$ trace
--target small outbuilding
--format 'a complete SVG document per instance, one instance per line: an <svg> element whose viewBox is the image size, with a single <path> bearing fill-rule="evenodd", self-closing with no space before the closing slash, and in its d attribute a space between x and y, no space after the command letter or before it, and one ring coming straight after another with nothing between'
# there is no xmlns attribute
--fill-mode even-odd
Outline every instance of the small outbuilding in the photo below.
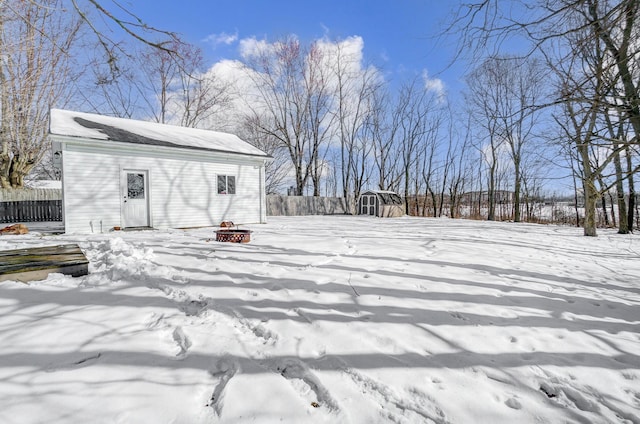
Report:
<svg viewBox="0 0 640 424"><path fill-rule="evenodd" d="M181 228L207 226L217 226L220 222L228 220L241 224L266 222L265 164L270 158L267 154L232 134L56 109L50 111L50 130L55 164L62 170L63 219L66 233L91 233L130 228Z"/></svg>
<svg viewBox="0 0 640 424"><path fill-rule="evenodd" d="M358 215L371 215L381 217L399 217L405 215L404 207L404 203L399 195L392 191L368 190L361 194L358 201Z"/></svg>

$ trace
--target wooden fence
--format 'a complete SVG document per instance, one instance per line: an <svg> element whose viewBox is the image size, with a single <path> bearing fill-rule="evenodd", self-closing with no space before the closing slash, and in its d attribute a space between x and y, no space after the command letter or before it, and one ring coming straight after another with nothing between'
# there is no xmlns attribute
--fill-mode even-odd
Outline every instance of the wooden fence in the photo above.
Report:
<svg viewBox="0 0 640 424"><path fill-rule="evenodd" d="M62 200L62 191L59 189L31 189L25 188L23 189L0 189L0 202L27 201L59 200Z"/></svg>
<svg viewBox="0 0 640 424"><path fill-rule="evenodd" d="M322 215L345 214L351 213L354 211L349 211L344 198L332 197L287 196L275 195L267 195L267 216L290 216L313 215Z"/></svg>
<svg viewBox="0 0 640 424"><path fill-rule="evenodd" d="M63 217L62 212L62 200L28 200L26 201L18 201L0 202L0 223L14 223L35 222L58 221L62 221Z"/></svg>
<svg viewBox="0 0 640 424"><path fill-rule="evenodd" d="M36 222L49 221L62 221L62 194L60 189L20 189L4 190L0 189L0 223ZM350 214L354 212L347 204L343 198L333 197L313 197L269 195L267 199L267 215L272 216L318 215L337 214Z"/></svg>

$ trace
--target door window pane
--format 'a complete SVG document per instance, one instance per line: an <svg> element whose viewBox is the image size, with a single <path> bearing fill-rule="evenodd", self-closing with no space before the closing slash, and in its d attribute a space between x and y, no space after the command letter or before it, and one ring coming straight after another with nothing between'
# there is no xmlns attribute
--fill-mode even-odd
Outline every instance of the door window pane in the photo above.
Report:
<svg viewBox="0 0 640 424"><path fill-rule="evenodd" d="M127 195L129 199L145 199L144 182L144 174L127 173Z"/></svg>

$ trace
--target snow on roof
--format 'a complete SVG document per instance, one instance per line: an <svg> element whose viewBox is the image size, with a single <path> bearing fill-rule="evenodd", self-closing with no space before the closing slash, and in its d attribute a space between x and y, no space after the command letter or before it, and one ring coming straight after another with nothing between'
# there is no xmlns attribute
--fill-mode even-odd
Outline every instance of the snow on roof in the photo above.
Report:
<svg viewBox="0 0 640 424"><path fill-rule="evenodd" d="M138 144L192 149L268 157L267 154L236 136L232 134L200 129L190 128L144 121L135 120L57 109L50 109L50 134L54 136L64 136L95 140L111 141Z"/></svg>
<svg viewBox="0 0 640 424"><path fill-rule="evenodd" d="M61 189L62 185L60 180L33 180L35 181L30 181L25 184L30 188L45 189Z"/></svg>
<svg viewBox="0 0 640 424"><path fill-rule="evenodd" d="M366 190L361 194L369 193L382 194L386 193L387 194L397 194L397 192L388 190L383 190L369 189L371 190Z"/></svg>
<svg viewBox="0 0 640 424"><path fill-rule="evenodd" d="M393 204L398 205L402 205L403 203L402 199L399 194L393 191L383 190L367 190L363 192L362 191L361 196L366 195L376 195L379 199L381 198L384 204L393 205Z"/></svg>

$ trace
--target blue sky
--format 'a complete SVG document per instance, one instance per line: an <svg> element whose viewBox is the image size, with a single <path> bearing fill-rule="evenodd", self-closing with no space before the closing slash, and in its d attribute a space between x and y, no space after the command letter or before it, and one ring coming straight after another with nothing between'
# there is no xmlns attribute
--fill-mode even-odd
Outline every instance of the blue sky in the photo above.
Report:
<svg viewBox="0 0 640 424"><path fill-rule="evenodd" d="M274 41L286 35L294 34L306 42L317 38L342 39L353 36L360 36L364 41L364 54L366 59L384 70L389 80L394 81L427 70L430 76L443 80L446 88L457 90L462 71L460 66L448 67L454 54L454 48L434 39L458 1L424 0L331 0L311 2L300 0L235 0L231 1L193 0L135 0L130 9L149 25L181 34L185 40L201 47L210 66L221 59L237 59L240 40L249 38L264 39Z"/></svg>

